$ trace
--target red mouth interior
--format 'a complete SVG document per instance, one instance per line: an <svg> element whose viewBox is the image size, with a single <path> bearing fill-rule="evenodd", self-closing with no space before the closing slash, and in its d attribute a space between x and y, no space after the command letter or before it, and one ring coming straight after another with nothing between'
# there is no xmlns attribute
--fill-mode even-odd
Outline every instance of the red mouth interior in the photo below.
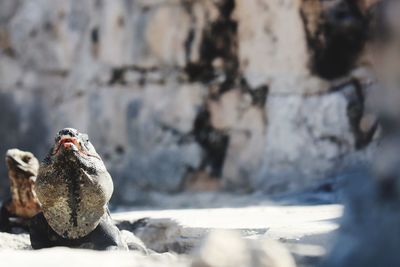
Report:
<svg viewBox="0 0 400 267"><path fill-rule="evenodd" d="M61 147L65 148L63 149L69 149L73 147L71 146L75 146L79 149L80 148L78 140L76 137L64 137L66 138L61 138L56 149L55 148L54 154L57 154Z"/></svg>
<svg viewBox="0 0 400 267"><path fill-rule="evenodd" d="M65 149L71 149L74 145L78 150L78 152L82 155L88 156L90 157L94 157L101 160L101 159L99 156L95 155L93 155L85 151L83 151L81 146L78 140L78 138L74 137L64 137L59 140L59 141L56 148L54 150L53 155L56 155L59 151L62 146Z"/></svg>
<svg viewBox="0 0 400 267"><path fill-rule="evenodd" d="M77 146L78 145L78 141L77 138L73 137L71 138L63 138L59 141L59 145L63 145L65 146L67 144L71 144L71 145L73 144Z"/></svg>

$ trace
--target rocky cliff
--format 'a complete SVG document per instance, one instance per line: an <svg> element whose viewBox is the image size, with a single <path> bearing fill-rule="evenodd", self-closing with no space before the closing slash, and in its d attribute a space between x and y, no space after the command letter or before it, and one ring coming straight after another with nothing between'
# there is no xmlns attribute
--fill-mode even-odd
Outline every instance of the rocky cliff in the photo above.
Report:
<svg viewBox="0 0 400 267"><path fill-rule="evenodd" d="M375 129L374 121L366 110L366 100L371 81L363 51L367 33L365 7L374 1L264 0L31 0L0 0L0 156L11 146L29 150L41 158L48 148L55 131L65 127L74 127L88 134L113 175L117 189L113 199L122 203L136 203L145 191L177 192L183 190L209 190L224 189L245 192L262 189L270 193L286 191L307 185L316 180L337 175L348 162L351 155L368 147ZM1 164L2 185L7 184L5 167ZM3 196L8 187L2 186Z"/></svg>

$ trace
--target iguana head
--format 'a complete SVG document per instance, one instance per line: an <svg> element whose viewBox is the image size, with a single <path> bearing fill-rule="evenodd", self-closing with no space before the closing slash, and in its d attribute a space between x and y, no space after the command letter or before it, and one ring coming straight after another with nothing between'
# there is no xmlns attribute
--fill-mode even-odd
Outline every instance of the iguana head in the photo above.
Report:
<svg viewBox="0 0 400 267"><path fill-rule="evenodd" d="M6 205L8 212L15 216L26 218L31 218L41 210L35 193L33 189L38 171L39 166L39 162L33 154L29 152L18 150L20 149L9 149L6 154L6 162L10 181L11 197L11 202Z"/></svg>
<svg viewBox="0 0 400 267"><path fill-rule="evenodd" d="M60 157L82 157L86 158L90 157L95 158L101 160L95 149L91 143L87 134L81 133L75 129L71 128L64 128L58 132L55 138L55 143L52 150L50 157L54 160Z"/></svg>
<svg viewBox="0 0 400 267"><path fill-rule="evenodd" d="M75 129L71 128L65 128L57 133L54 144L47 156L40 165L37 179L35 189L45 217L52 229L64 238L75 239L86 235L96 228L100 220L106 214L106 206L111 197L113 190L113 185L112 180L103 162L93 146L90 142L87 134L81 133Z"/></svg>

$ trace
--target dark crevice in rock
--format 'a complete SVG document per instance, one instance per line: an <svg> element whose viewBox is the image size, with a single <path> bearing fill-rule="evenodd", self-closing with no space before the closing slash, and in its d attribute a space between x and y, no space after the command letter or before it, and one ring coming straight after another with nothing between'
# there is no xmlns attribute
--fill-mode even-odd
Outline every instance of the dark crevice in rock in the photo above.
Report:
<svg viewBox="0 0 400 267"><path fill-rule="evenodd" d="M185 143L188 139L186 139L186 135L180 131L180 130L165 124L164 124L160 122L159 121L159 125L163 132L167 132L174 136L179 138L178 141L179 139L178 143L181 144Z"/></svg>
<svg viewBox="0 0 400 267"><path fill-rule="evenodd" d="M189 31L188 36L185 42L185 49L186 59L189 63L190 60L190 56L192 51L192 46L195 36L195 29L192 27ZM192 20L194 20L193 16L192 15ZM193 24L196 22L192 21Z"/></svg>
<svg viewBox="0 0 400 267"><path fill-rule="evenodd" d="M54 70L46 70L38 71L38 73L45 75L58 76L64 78L69 77L67 76L71 73L70 72L69 70L56 69Z"/></svg>
<svg viewBox="0 0 400 267"><path fill-rule="evenodd" d="M252 104L259 107L263 108L265 106L269 89L268 86L261 86L249 91L250 94L252 98Z"/></svg>
<svg viewBox="0 0 400 267"><path fill-rule="evenodd" d="M198 142L205 152L203 158L200 168L202 170L207 170L212 177L221 177L223 167L229 142L229 136L222 131L214 128L211 124L209 111L205 109L199 112L194 122L193 130L193 134L197 142Z"/></svg>
<svg viewBox="0 0 400 267"><path fill-rule="evenodd" d="M147 76L149 73L153 73L159 71L159 68L155 67L145 68L139 66L133 65L128 65L130 66L116 67L111 70L111 76L108 82L108 85L116 85L114 84L126 85L131 83L127 81L126 77L126 73L130 71L138 73L140 77L137 81L137 82L140 86L144 86L147 82L148 81ZM151 83L158 83L162 85L163 81L154 80L150 80Z"/></svg>
<svg viewBox="0 0 400 267"><path fill-rule="evenodd" d="M325 1L316 1L311 5L309 0L302 5L310 4L307 11L304 7L301 13L305 27L308 45L312 54L311 65L310 67L313 73L325 79L330 80L347 75L351 70L364 46L367 36L367 21L359 9L358 5L353 0L342 0L332 6L326 5ZM319 13L319 16L314 16Z"/></svg>
<svg viewBox="0 0 400 267"><path fill-rule="evenodd" d="M377 190L378 195L381 200L392 200L397 198L395 197L398 197L397 189L399 185L398 186L398 181L399 180L394 177L390 176L384 176L379 178L379 183L377 183Z"/></svg>
<svg viewBox="0 0 400 267"><path fill-rule="evenodd" d="M356 79L352 79L347 82L343 84L331 88L330 92L342 92L345 96L348 102L347 109L347 114L350 126L355 139L355 147L357 150L366 147L371 142L378 127L378 122L373 123L371 127L364 132L361 128L361 122L365 112L365 100L363 88L360 82Z"/></svg>
<svg viewBox="0 0 400 267"><path fill-rule="evenodd" d="M312 189L313 192L318 193L324 192L325 193L333 193L337 192L338 186L336 179L332 178L331 179L327 179L316 185L316 187Z"/></svg>
<svg viewBox="0 0 400 267"><path fill-rule="evenodd" d="M44 31L50 33L48 34L53 34L54 32L54 26L52 22L50 21L45 21L42 26L42 27Z"/></svg>
<svg viewBox="0 0 400 267"><path fill-rule="evenodd" d="M188 76L190 82L201 82L209 85L209 93L208 98L216 100L225 92L237 86L242 87L241 80L239 73L239 66L237 54L237 22L231 18L235 7L235 0L227 0L216 3L219 11L219 17L204 29L200 49L199 62L190 62L191 47L195 37L194 28L189 32L185 46L188 63L185 68L185 72ZM212 183L212 178L219 178L221 177L227 149L229 142L229 138L228 134L220 130L216 129L211 125L210 114L207 108L203 106L203 109L198 113L193 125L193 129L191 133L196 141L203 149L204 153L202 162L198 170L188 170L188 177L196 176L200 183L210 184L215 187ZM265 87L258 90L254 91L252 95L255 104L260 105L265 102L260 98L266 99L264 95ZM191 13L191 5L187 5L186 10Z"/></svg>
<svg viewBox="0 0 400 267"><path fill-rule="evenodd" d="M115 148L115 152L120 155L126 154L125 153L125 149L123 145L117 145Z"/></svg>
<svg viewBox="0 0 400 267"><path fill-rule="evenodd" d="M115 68L112 70L111 77L108 83L109 85L120 84L124 85L126 84L125 77L125 70L127 69L121 68Z"/></svg>
<svg viewBox="0 0 400 267"><path fill-rule="evenodd" d="M96 27L92 29L91 34L91 40L92 44L98 44L99 42L100 37L99 35L99 31L98 27Z"/></svg>
<svg viewBox="0 0 400 267"><path fill-rule="evenodd" d="M353 134L355 138L355 149L361 149L367 146L371 142L374 135L378 127L378 123L376 121L367 132L363 132L360 127L361 121L364 115L365 105L365 99L363 90L362 86L359 81L354 79L353 83L355 90L355 97L350 100L348 104L347 111L348 118L350 123Z"/></svg>
<svg viewBox="0 0 400 267"><path fill-rule="evenodd" d="M16 57L16 53L14 49L12 48L10 38L9 33L6 29L1 26L0 27L0 53L4 54L10 57L14 58Z"/></svg>
<svg viewBox="0 0 400 267"><path fill-rule="evenodd" d="M249 94L250 94L252 101L252 105L262 108L264 108L266 103L269 91L269 87L267 85L263 85L256 88L250 88L249 84L247 82L244 77L242 77L240 83L240 88L245 92Z"/></svg>
<svg viewBox="0 0 400 267"><path fill-rule="evenodd" d="M221 68L225 77L224 81L220 85L221 92L231 89L233 84L237 83L238 71L237 44L237 22L233 20L231 16L235 6L234 0L225 0L218 4L217 3L220 15L218 19L205 28L202 43L200 49L200 62L189 62L187 65L185 70L188 75L190 81L203 81L207 82L212 80L217 77L216 68ZM189 34L187 42L187 53L189 53L189 47L193 38L193 34Z"/></svg>
<svg viewBox="0 0 400 267"><path fill-rule="evenodd" d="M319 133L315 131L315 129L314 125L310 124L308 120L304 118L303 119L301 123L304 125L305 129L310 137L312 137L312 140L316 140L319 142L327 142L333 144L338 148L338 152L334 159L331 159L332 162L339 162L345 157L347 148L352 146L352 145L348 140L341 138L343 137L328 134L324 134L320 135ZM329 174L332 175L332 173Z"/></svg>

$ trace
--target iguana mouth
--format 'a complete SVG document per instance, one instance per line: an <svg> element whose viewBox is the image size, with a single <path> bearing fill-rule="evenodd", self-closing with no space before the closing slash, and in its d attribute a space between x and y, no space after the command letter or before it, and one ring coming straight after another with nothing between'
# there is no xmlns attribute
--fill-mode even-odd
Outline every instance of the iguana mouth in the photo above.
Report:
<svg viewBox="0 0 400 267"><path fill-rule="evenodd" d="M64 135L66 136L61 136L54 150L53 151L52 155L57 155L62 149L67 150L72 150L77 152L81 155L84 156L93 157L99 159L101 159L97 156L92 154L85 151L82 147L77 137L72 137L68 135Z"/></svg>
<svg viewBox="0 0 400 267"><path fill-rule="evenodd" d="M58 154L61 148L68 150L76 150L81 151L81 146L78 140L78 138L74 137L66 136L62 136L58 142L58 143L53 153L53 155Z"/></svg>

